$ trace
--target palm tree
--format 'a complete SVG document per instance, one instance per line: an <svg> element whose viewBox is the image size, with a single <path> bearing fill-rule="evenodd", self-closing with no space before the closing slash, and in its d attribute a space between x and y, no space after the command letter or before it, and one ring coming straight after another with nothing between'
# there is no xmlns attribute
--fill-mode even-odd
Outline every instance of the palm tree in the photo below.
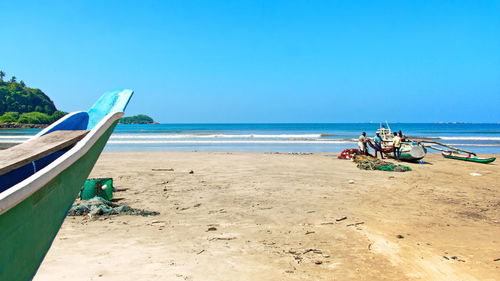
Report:
<svg viewBox="0 0 500 281"><path fill-rule="evenodd" d="M5 78L6 73L2 71L0 71L0 81L3 81L4 76Z"/></svg>
<svg viewBox="0 0 500 281"><path fill-rule="evenodd" d="M12 83L16 82L16 77L14 76L12 76L10 82Z"/></svg>

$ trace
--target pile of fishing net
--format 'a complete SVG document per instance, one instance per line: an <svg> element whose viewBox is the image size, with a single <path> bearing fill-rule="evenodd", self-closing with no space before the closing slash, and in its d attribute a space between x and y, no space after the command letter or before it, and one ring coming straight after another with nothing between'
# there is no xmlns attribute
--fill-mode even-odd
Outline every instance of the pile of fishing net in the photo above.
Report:
<svg viewBox="0 0 500 281"><path fill-rule="evenodd" d="M353 158L356 155L360 155L363 153L358 149L345 149L339 154L338 159L345 159L349 160Z"/></svg>
<svg viewBox="0 0 500 281"><path fill-rule="evenodd" d="M140 209L134 209L127 205L119 205L104 199L101 197L97 196L89 200L80 200L75 202L70 209L68 213L69 216L84 216L88 215L90 218L94 219L101 216L118 215L137 215L146 216L157 215L160 213L153 211L148 211Z"/></svg>
<svg viewBox="0 0 500 281"><path fill-rule="evenodd" d="M409 171L413 170L410 167L402 165L398 165L365 155L355 155L353 159L359 169L368 170L377 170L386 171L403 172Z"/></svg>

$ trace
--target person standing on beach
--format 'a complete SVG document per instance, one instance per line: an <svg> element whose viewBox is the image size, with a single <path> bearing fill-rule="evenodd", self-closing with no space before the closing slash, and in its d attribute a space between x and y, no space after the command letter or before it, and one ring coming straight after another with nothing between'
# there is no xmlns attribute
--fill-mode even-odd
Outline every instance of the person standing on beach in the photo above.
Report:
<svg viewBox="0 0 500 281"><path fill-rule="evenodd" d="M404 142L406 138L406 137L402 132L400 129L398 132L399 139L400 137L401 142Z"/></svg>
<svg viewBox="0 0 500 281"><path fill-rule="evenodd" d="M400 153L401 143L401 139L396 132L394 132L393 143L394 153L394 157L398 160L400 160L401 152Z"/></svg>
<svg viewBox="0 0 500 281"><path fill-rule="evenodd" d="M362 132L358 140L358 146L362 154L366 155L368 154L367 141L366 136L366 132Z"/></svg>
<svg viewBox="0 0 500 281"><path fill-rule="evenodd" d="M375 158L377 158L377 153L379 152L381 157L381 159L385 159L384 158L382 150L382 140L379 133L377 132L375 137L374 138L374 145L381 151L377 151L379 150L375 149Z"/></svg>

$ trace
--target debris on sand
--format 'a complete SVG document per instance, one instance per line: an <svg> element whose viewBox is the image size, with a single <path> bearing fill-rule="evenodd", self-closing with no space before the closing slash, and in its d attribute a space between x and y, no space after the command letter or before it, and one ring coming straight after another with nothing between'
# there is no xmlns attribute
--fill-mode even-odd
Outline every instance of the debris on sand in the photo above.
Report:
<svg viewBox="0 0 500 281"><path fill-rule="evenodd" d="M306 262L310 262L319 265L329 261L325 261L321 260L318 258L326 259L330 257L329 255L323 255L323 252L318 249L311 248L303 250L298 249L296 250L290 249L287 253L292 255L294 260L298 263Z"/></svg>
<svg viewBox="0 0 500 281"><path fill-rule="evenodd" d="M235 237L213 237L215 238L210 238L209 241L219 240L226 241L233 240L237 238Z"/></svg>
<svg viewBox="0 0 500 281"><path fill-rule="evenodd" d="M356 226L364 224L364 222L359 222L355 223L345 225L348 227L351 226Z"/></svg>
<svg viewBox="0 0 500 281"><path fill-rule="evenodd" d="M443 258L445 258L447 260L453 260L461 262L466 262L465 260L458 258L460 257L454 256L449 257L447 256L443 256Z"/></svg>
<svg viewBox="0 0 500 281"><path fill-rule="evenodd" d="M174 169L172 168L153 168L152 171L174 171Z"/></svg>

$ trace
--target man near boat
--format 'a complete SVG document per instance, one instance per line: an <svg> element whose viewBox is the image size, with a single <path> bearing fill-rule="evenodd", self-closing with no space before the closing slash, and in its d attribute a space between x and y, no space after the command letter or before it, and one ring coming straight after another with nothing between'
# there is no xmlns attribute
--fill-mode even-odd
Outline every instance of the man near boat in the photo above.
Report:
<svg viewBox="0 0 500 281"><path fill-rule="evenodd" d="M401 152L400 153L401 143L401 137L397 134L399 133L394 132L394 136L392 140L393 141L394 157L395 159L400 160Z"/></svg>
<svg viewBox="0 0 500 281"><path fill-rule="evenodd" d="M384 158L382 150L382 139L379 132L377 132L375 137L374 138L374 144L377 149L375 149L375 158L377 158L377 153L380 153L381 159L385 159Z"/></svg>
<svg viewBox="0 0 500 281"><path fill-rule="evenodd" d="M400 129L398 132L398 135L401 141L402 142L406 141L406 137L402 132Z"/></svg>
<svg viewBox="0 0 500 281"><path fill-rule="evenodd" d="M362 132L358 139L358 145L359 149L363 155L367 155L368 153L367 140L366 136L366 132Z"/></svg>

